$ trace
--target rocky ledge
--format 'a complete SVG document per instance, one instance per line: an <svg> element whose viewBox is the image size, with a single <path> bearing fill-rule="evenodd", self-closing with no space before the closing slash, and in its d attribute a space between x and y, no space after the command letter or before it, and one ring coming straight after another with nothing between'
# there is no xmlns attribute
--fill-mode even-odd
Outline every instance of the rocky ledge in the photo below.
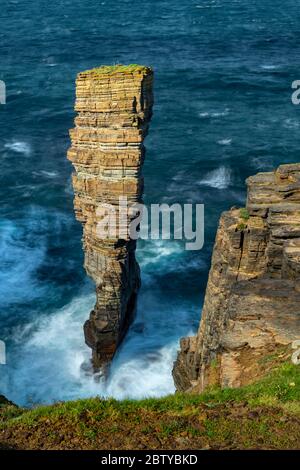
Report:
<svg viewBox="0 0 300 470"><path fill-rule="evenodd" d="M246 208L240 209L234 208L222 214L216 237L211 266L199 330L197 336L182 339L178 356L174 365L173 374L177 389L182 391L187 390L202 391L208 386L217 384L222 387L237 387L250 383L261 376L261 362L284 346L300 338L300 164L281 165L275 172L261 173L247 179L248 192Z"/></svg>
<svg viewBox="0 0 300 470"><path fill-rule="evenodd" d="M79 73L76 83L76 102L75 109L78 114L75 120L75 128L70 131L72 144L67 156L74 166L73 186L75 195L74 204L76 218L83 224L83 244L86 271L96 283L96 304L84 326L86 343L93 349L93 363L96 368L108 364L125 334L135 312L137 294L140 284L140 272L135 257L135 241L128 238L125 234L119 236L119 202L121 196L127 198L128 203L141 202L143 190L143 180L141 170L145 154L143 142L147 132L152 110L153 98L152 91L153 73L150 68L136 65L119 66L106 66ZM116 236L111 235L104 237L99 233L97 227L104 217L106 204L114 206L118 225ZM126 230L127 218L124 223Z"/></svg>

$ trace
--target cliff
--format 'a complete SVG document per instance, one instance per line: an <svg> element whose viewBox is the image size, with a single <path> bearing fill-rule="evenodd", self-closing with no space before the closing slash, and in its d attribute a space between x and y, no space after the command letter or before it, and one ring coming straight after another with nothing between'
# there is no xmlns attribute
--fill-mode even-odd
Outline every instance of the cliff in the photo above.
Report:
<svg viewBox="0 0 300 470"><path fill-rule="evenodd" d="M222 387L238 387L249 383L260 377L264 370L263 365L274 355L281 355L281 348L300 337L300 289L299 285L300 267L300 164L281 165L275 172L261 173L247 179L248 192L246 208L242 209L233 208L229 211L222 214L216 237L211 266L199 330L197 336L182 338L179 353L173 369L174 380L178 390L203 391L207 386L216 384Z"/></svg>
<svg viewBox="0 0 300 470"><path fill-rule="evenodd" d="M135 314L137 294L140 286L140 270L135 258L136 242L127 236L126 231L129 219L120 217L119 197L127 198L128 204L142 201L143 181L141 170L145 154L143 142L147 132L152 110L153 99L152 90L153 74L150 68L136 65L129 66L106 66L79 73L76 82L76 102L75 109L78 114L75 120L75 128L70 131L72 145L68 152L68 157L74 165L73 187L75 195L74 204L76 218L83 224L83 246L85 258L84 266L89 276L95 281L97 301L84 326L86 343L93 349L93 363L96 368L109 363ZM103 235L98 228L105 215L106 203L114 207L116 216L116 234Z"/></svg>

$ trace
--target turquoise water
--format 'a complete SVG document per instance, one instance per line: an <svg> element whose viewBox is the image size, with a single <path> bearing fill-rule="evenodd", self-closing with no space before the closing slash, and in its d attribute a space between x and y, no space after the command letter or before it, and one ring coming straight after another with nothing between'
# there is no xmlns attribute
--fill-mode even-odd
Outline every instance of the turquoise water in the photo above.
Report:
<svg viewBox="0 0 300 470"><path fill-rule="evenodd" d="M1 0L0 77L7 85L7 105L0 105L0 198L0 339L5 340L7 348L7 366L0 366L0 391L19 403L48 402L98 394L125 397L159 396L174 391L171 370L180 337L195 331L199 321L213 242L220 212L234 205L243 205L245 194L244 178L254 173L271 169L280 163L299 161L300 108L291 104L291 82L300 78L300 11L298 2L273 0L167 0L126 1L66 0L57 1ZM144 169L146 202L205 203L205 247L199 252L186 251L180 242L151 241L140 244L138 254L144 277L137 318L112 365L111 377L107 384L96 382L79 367L91 354L84 344L82 325L94 303L94 288L82 268L81 228L74 218L72 203L71 166L65 157L69 144L68 129L73 126L74 81L77 72L102 64L137 63L151 65L155 72L155 108L147 143L147 155Z"/></svg>

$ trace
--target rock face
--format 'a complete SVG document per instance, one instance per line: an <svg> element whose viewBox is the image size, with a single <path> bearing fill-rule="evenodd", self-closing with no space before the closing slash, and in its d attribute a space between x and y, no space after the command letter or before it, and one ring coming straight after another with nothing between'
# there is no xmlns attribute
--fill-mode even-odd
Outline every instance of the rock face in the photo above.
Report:
<svg viewBox="0 0 300 470"><path fill-rule="evenodd" d="M75 109L78 114L75 120L75 128L70 131L72 145L68 152L68 157L74 165L73 187L75 195L74 204L76 218L83 224L83 246L85 257L85 268L89 276L95 281L97 300L94 308L84 326L86 343L93 349L93 363L95 368L108 364L114 354L134 316L137 296L140 285L140 272L135 257L136 242L130 239L126 231L129 219L119 216L119 197L126 197L129 205L142 200L143 182L141 170L145 154L144 142L152 112L153 97L152 92L153 74L151 68L133 65L123 66L102 67L81 73L77 76ZM98 229L105 212L105 203L114 206L117 219L116 235L103 236ZM118 232L122 225L122 233Z"/></svg>
<svg viewBox="0 0 300 470"><path fill-rule="evenodd" d="M223 387L237 387L251 382L260 376L260 364L280 347L300 338L300 164L281 165L275 172L257 174L247 179L248 193L246 209L233 209L222 214L216 238L200 326L197 336L182 338L180 351L174 365L173 374L177 390L201 391L209 385L217 384Z"/></svg>
<svg viewBox="0 0 300 470"><path fill-rule="evenodd" d="M11 405L12 406L16 406L13 402L9 401L5 396L1 395L0 396L0 407L3 406Z"/></svg>

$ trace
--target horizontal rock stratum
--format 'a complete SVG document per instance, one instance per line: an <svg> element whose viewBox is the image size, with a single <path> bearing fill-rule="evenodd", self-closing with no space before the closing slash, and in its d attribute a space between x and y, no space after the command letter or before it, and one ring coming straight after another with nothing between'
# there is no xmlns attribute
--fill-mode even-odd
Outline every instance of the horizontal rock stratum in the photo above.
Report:
<svg viewBox="0 0 300 470"><path fill-rule="evenodd" d="M218 384L223 387L237 387L251 382L260 376L262 361L280 348L300 338L300 164L281 165L275 172L261 173L247 179L248 191L247 204L245 209L233 209L222 214L216 238L200 326L197 336L181 339L181 348L174 366L173 375L177 389L201 391L210 385Z"/></svg>
<svg viewBox="0 0 300 470"><path fill-rule="evenodd" d="M76 82L76 102L75 109L78 114L75 120L75 128L70 131L72 145L68 152L68 157L74 165L73 187L75 195L74 204L76 218L83 224L83 244L86 271L96 283L96 304L84 326L86 343L93 349L93 363L96 368L108 364L125 334L135 314L137 294L140 286L140 270L135 258L136 242L125 235L101 238L97 230L98 224L104 218L102 209L106 203L115 206L118 221L119 197L126 197L129 204L142 201L143 181L141 170L145 155L143 141L147 133L152 113L153 97L152 87L153 73L150 68L138 65L118 66L105 66L79 73Z"/></svg>

